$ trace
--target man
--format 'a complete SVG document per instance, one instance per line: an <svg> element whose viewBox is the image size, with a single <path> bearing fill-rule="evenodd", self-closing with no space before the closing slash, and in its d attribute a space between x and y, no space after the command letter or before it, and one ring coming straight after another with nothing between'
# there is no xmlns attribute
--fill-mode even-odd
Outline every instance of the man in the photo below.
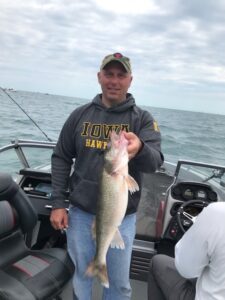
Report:
<svg viewBox="0 0 225 300"><path fill-rule="evenodd" d="M131 64L128 58L119 53L114 53L104 58L98 73L98 81L102 90L102 94L97 95L92 102L80 107L73 112L64 125L52 157L52 182L53 190L52 199L54 203L50 218L52 225L55 229L62 229L68 227L67 232L68 251L75 265L75 272L73 280L73 286L76 299L83 300L91 300L92 279L85 276L86 268L95 255L95 244L92 238L91 229L96 210L96 206L98 195L99 176L103 166L103 154L108 142L110 131L114 130L118 132L121 130L125 131L125 136L128 140L129 172L141 187L141 172L154 172L163 163L163 156L160 151L160 133L156 123L148 112L143 110L136 106L133 96L127 92L132 81ZM107 255L107 265L110 288L104 288L103 299L120 300L131 299L131 289L129 279L129 270L133 241L135 234L136 213L140 197L140 192L135 192L129 199L126 215L120 227L120 231L125 242L125 250L109 249ZM67 216L65 199L68 188L70 193L69 199L70 203L69 216ZM75 158L74 171L70 178L71 166Z"/></svg>
<svg viewBox="0 0 225 300"><path fill-rule="evenodd" d="M148 300L153 300L213 300L221 300L225 299L225 219L225 202L219 202L208 205L199 215L196 221L177 244L175 250L175 259L162 255L157 255L153 258L149 280Z"/></svg>

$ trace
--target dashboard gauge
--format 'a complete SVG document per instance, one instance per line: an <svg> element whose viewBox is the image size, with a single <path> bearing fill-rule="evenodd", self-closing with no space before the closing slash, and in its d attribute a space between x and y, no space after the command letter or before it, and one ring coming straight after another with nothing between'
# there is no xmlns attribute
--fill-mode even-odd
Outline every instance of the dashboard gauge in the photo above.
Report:
<svg viewBox="0 0 225 300"><path fill-rule="evenodd" d="M202 190L198 190L196 193L196 198L202 200L206 200L207 199L207 195L206 191Z"/></svg>
<svg viewBox="0 0 225 300"><path fill-rule="evenodd" d="M193 191L189 188L186 188L183 193L183 198L186 200L190 200L194 199L194 195Z"/></svg>
<svg viewBox="0 0 225 300"><path fill-rule="evenodd" d="M213 191L210 191L208 196L209 198L209 200L213 201L217 201L217 193Z"/></svg>
<svg viewBox="0 0 225 300"><path fill-rule="evenodd" d="M178 187L176 187L173 189L173 193L177 196L181 195L182 194L182 190Z"/></svg>

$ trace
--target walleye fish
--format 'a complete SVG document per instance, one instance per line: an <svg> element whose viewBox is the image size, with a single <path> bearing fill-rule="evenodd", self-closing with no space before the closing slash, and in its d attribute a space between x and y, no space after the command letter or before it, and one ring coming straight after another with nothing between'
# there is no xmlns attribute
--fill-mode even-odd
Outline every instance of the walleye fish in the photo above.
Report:
<svg viewBox="0 0 225 300"><path fill-rule="evenodd" d="M96 237L96 253L93 261L89 265L86 272L86 275L91 276L97 276L100 280L102 285L108 289L109 285L106 262L106 257L109 246L113 248L124 249L125 245L118 228L122 222L126 212L128 201L128 190L132 193L139 190L138 184L128 173L128 154L127 149L128 141L125 137L122 131L118 134L114 131L112 131L110 137L110 142L108 148L105 152L104 157L104 163L100 186L100 192L97 207L96 221L94 226L93 233Z"/></svg>

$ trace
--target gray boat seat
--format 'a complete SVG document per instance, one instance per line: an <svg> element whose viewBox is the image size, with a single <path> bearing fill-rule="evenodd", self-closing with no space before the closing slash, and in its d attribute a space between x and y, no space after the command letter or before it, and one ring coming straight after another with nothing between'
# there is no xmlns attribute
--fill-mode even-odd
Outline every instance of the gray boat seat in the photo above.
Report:
<svg viewBox="0 0 225 300"><path fill-rule="evenodd" d="M33 250L27 247L24 239L24 235L32 230L36 224L37 220L37 215L27 196L23 191L13 180L9 175L0 173L0 299L3 300L42 300L53 299L61 293L64 287L72 277L74 269L73 265L65 249L57 248L53 248L38 250Z"/></svg>

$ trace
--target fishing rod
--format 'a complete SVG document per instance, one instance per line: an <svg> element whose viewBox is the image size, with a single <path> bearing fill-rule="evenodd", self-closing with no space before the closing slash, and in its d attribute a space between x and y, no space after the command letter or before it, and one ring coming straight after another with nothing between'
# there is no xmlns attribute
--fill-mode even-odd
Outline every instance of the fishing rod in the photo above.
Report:
<svg viewBox="0 0 225 300"><path fill-rule="evenodd" d="M6 92L6 90L1 87L0 88L7 96L8 96L11 101L13 101L13 103L17 105L22 111L32 122L42 133L47 139L48 141L52 142L52 138L51 140L47 135L40 127L28 114L23 108L10 94Z"/></svg>

